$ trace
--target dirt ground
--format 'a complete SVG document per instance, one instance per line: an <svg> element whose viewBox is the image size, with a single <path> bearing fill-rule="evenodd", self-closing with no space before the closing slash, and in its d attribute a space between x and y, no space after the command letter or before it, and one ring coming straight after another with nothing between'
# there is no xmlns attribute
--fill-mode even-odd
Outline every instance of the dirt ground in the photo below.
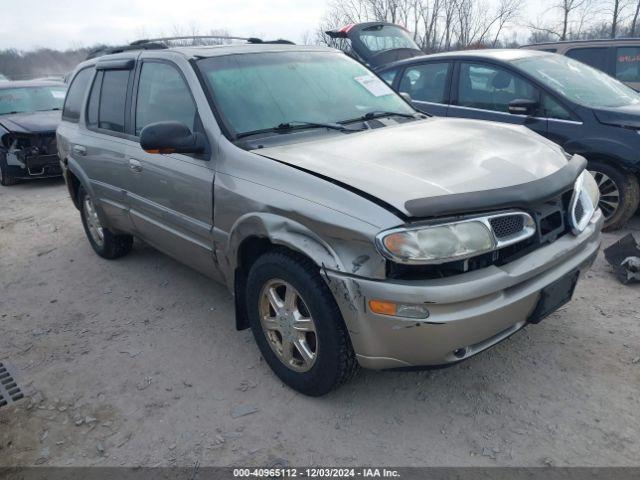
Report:
<svg viewBox="0 0 640 480"><path fill-rule="evenodd" d="M0 188L0 362L12 366L28 398L0 410L0 465L145 465L341 465L444 466L640 465L640 286L621 286L601 256L579 285L574 301L540 324L528 328L491 350L453 368L417 372L363 371L344 388L320 399L306 398L283 386L261 359L249 331L235 332L232 299L226 289L141 243L130 255L117 261L102 260L92 252L62 181L56 180ZM630 230L640 235L640 218L636 217L627 230L604 236L605 247Z"/></svg>

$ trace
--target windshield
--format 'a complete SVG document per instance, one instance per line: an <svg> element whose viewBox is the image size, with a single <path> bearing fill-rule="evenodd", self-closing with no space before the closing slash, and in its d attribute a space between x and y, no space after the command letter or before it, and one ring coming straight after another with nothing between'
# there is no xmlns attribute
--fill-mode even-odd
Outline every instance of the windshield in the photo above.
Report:
<svg viewBox="0 0 640 480"><path fill-rule="evenodd" d="M414 114L414 110L409 106L382 81L359 63L340 53L330 52L289 52L229 55L198 60L198 65L212 94L217 108L228 126L236 135L274 128L279 125L298 122L337 123L357 119L371 112L395 112L403 114Z"/></svg>
<svg viewBox="0 0 640 480"><path fill-rule="evenodd" d="M4 114L52 110L61 109L65 98L66 88L62 86L35 86L33 87L22 87L6 88L0 89L0 115Z"/></svg>
<svg viewBox="0 0 640 480"><path fill-rule="evenodd" d="M417 45L405 30L397 26L389 25L377 25L360 30L357 34L358 38L362 43L370 52L375 53L387 50L400 48L419 49Z"/></svg>
<svg viewBox="0 0 640 480"><path fill-rule="evenodd" d="M542 55L513 61L512 63L550 88L576 103L592 108L617 107L640 103L640 94L604 73L585 64L561 55Z"/></svg>

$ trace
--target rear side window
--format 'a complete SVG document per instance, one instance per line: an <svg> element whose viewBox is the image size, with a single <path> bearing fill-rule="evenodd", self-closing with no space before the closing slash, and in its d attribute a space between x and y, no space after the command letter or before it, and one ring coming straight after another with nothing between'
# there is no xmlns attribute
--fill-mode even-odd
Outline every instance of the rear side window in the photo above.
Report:
<svg viewBox="0 0 640 480"><path fill-rule="evenodd" d="M616 78L621 81L626 82L640 82L640 47L617 47L616 64Z"/></svg>
<svg viewBox="0 0 640 480"><path fill-rule="evenodd" d="M178 70L169 64L154 62L145 62L142 67L138 89L136 109L135 132L138 137L143 128L152 123L164 121L177 121L183 123L193 131L196 114L196 106L191 96L189 88Z"/></svg>
<svg viewBox="0 0 640 480"><path fill-rule="evenodd" d="M569 50L566 54L566 56L591 66L605 72L608 72L608 48L576 48Z"/></svg>
<svg viewBox="0 0 640 480"><path fill-rule="evenodd" d="M130 72L129 70L105 70L103 76L99 103L98 124L98 128L120 133L124 133L125 129L125 110L127 89Z"/></svg>
<svg viewBox="0 0 640 480"><path fill-rule="evenodd" d="M68 90L63 109L62 118L65 120L77 123L79 121L80 113L82 109L82 105L89 82L93 73L93 68L87 68L80 71L74 78Z"/></svg>
<svg viewBox="0 0 640 480"><path fill-rule="evenodd" d="M428 63L409 67L404 71L399 88L400 92L406 92L411 96L412 100L436 103L445 103L447 82L450 63Z"/></svg>

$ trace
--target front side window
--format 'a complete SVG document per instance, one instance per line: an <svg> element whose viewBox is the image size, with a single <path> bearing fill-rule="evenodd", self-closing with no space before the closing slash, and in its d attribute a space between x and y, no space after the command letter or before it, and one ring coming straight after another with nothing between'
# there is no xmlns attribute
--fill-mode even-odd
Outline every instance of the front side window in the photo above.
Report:
<svg viewBox="0 0 640 480"><path fill-rule="evenodd" d="M542 102L542 115L547 118L563 120L572 120L573 118L569 111L565 109L562 105L554 99L547 95L543 95Z"/></svg>
<svg viewBox="0 0 640 480"><path fill-rule="evenodd" d="M0 89L0 115L14 113L59 110L62 108L64 102L66 90L65 86L36 86L30 87L7 88Z"/></svg>
<svg viewBox="0 0 640 480"><path fill-rule="evenodd" d="M517 99L538 100L538 93L535 87L525 80L503 68L482 64L462 63L460 67L460 74L458 90L458 105L462 106L507 113L510 102Z"/></svg>
<svg viewBox="0 0 640 480"><path fill-rule="evenodd" d="M565 55L568 57L586 64L603 71L608 71L609 48L576 48L568 50Z"/></svg>
<svg viewBox="0 0 640 480"><path fill-rule="evenodd" d="M356 61L342 54L333 52L320 52L288 51L282 52L218 56L199 60L198 64L218 110L228 126L236 135L274 128L282 124L300 122L319 122L328 123L345 122L357 119L368 113L385 111L411 114L416 113L387 84Z"/></svg>
<svg viewBox="0 0 640 480"><path fill-rule="evenodd" d="M413 100L435 103L445 103L447 82L450 63L429 63L408 67L404 72L400 84L399 91L408 93Z"/></svg>
<svg viewBox="0 0 640 480"><path fill-rule="evenodd" d="M164 121L177 121L187 125L193 132L196 113L196 106L190 94L189 88L177 69L167 63L145 62L142 67L138 88L135 127L136 136L139 136L143 128L152 123Z"/></svg>
<svg viewBox="0 0 640 480"><path fill-rule="evenodd" d="M62 119L74 122L78 122L82 107L82 103L92 75L93 73L93 68L86 68L78 73L73 80L67 93L62 115Z"/></svg>
<svg viewBox="0 0 640 480"><path fill-rule="evenodd" d="M130 72L129 70L105 70L103 75L100 99L99 103L98 126L99 128L119 133L124 133L125 129L125 110L127 89Z"/></svg>
<svg viewBox="0 0 640 480"><path fill-rule="evenodd" d="M616 78L624 82L640 82L640 47L622 47L617 48L616 61Z"/></svg>
<svg viewBox="0 0 640 480"><path fill-rule="evenodd" d="M571 101L590 108L601 108L640 104L640 94L603 72L578 61L559 55L542 55L520 59L510 62L516 67L527 73L553 91Z"/></svg>

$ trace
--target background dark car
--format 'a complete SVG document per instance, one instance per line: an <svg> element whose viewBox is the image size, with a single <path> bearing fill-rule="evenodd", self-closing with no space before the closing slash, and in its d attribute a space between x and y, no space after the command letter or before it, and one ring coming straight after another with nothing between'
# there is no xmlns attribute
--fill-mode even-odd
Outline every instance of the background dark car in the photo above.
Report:
<svg viewBox="0 0 640 480"><path fill-rule="evenodd" d="M43 81L0 82L0 183L4 186L11 185L22 179L42 178L61 175L56 143L55 131L60 121L60 111L64 102L67 86L60 82Z"/></svg>
<svg viewBox="0 0 640 480"><path fill-rule="evenodd" d="M413 103L420 110L432 115L478 119L523 125L559 144L570 154L580 154L588 158L590 170L598 183L601 194L600 206L606 218L605 226L609 229L620 228L637 210L640 196L638 182L640 167L640 94L602 72L570 58L548 52L521 50L482 50L420 56L393 63L378 70L378 74L396 90L410 95Z"/></svg>
<svg viewBox="0 0 640 480"><path fill-rule="evenodd" d="M385 22L368 22L356 24L349 24L337 30L329 30L324 33L328 36L328 45L334 48L338 48L362 63L374 70L389 63L423 54L409 32L402 26Z"/></svg>
<svg viewBox="0 0 640 480"><path fill-rule="evenodd" d="M582 62L605 72L636 90L640 92L640 38L620 38L616 39L568 41L543 43L524 46L520 48L539 50L561 54Z"/></svg>

